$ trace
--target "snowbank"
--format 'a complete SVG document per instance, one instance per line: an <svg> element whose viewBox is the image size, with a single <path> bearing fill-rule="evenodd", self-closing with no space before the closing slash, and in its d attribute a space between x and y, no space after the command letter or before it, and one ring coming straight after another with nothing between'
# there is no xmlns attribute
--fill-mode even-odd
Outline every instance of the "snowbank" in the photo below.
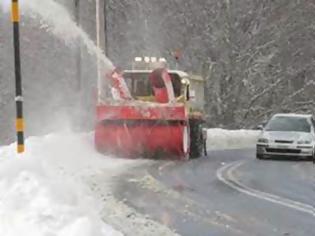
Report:
<svg viewBox="0 0 315 236"><path fill-rule="evenodd" d="M207 148L210 150L233 149L250 148L254 148L260 131L252 130L228 130L216 128L212 128L214 129L208 129L207 132Z"/></svg>
<svg viewBox="0 0 315 236"><path fill-rule="evenodd" d="M91 135L85 134L79 135L69 134L54 134L39 138L34 137L27 140L26 147L27 153L20 156L15 155L15 145L0 148L0 236L7 236L31 235L36 236L48 235L69 236L118 236L122 234L103 222L100 215L100 206L84 181L83 176L95 174L100 171L109 178L119 173L134 162L133 161L112 159L96 153L93 148Z"/></svg>
<svg viewBox="0 0 315 236"><path fill-rule="evenodd" d="M107 157L94 151L93 134L75 134L70 132L49 135L42 137L35 137L27 139L26 146L26 153L19 156L15 154L15 144L0 148L0 236L41 236L45 235L58 236L121 236L123 231L125 235L154 236L171 236L178 235L166 226L152 220L147 216L143 215L115 198L112 191L115 177L134 167L150 162L146 160L130 160Z"/></svg>

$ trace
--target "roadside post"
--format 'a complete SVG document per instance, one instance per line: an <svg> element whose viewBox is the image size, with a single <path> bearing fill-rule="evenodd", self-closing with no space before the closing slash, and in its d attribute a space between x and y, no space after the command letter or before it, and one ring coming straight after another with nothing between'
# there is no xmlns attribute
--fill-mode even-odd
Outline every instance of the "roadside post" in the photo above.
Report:
<svg viewBox="0 0 315 236"><path fill-rule="evenodd" d="M11 9L11 18L13 25L13 39L14 51L15 73L15 91L16 113L16 123L17 145L17 152L22 154L25 150L24 141L24 129L23 106L22 83L21 71L20 48L20 43L19 34L20 36L19 27L20 16L19 7L19 0L12 0Z"/></svg>

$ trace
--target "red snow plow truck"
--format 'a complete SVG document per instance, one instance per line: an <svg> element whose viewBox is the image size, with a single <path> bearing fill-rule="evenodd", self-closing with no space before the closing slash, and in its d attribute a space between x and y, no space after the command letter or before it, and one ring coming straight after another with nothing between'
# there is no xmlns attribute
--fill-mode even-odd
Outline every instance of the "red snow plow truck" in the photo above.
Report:
<svg viewBox="0 0 315 236"><path fill-rule="evenodd" d="M128 158L142 158L165 159L186 160L190 158L196 158L206 154L206 131L202 129L204 121L202 111L202 104L199 109L192 106L192 100L197 101L196 97L190 95L201 94L191 90L191 79L185 72L172 70L167 70L165 66L160 63L158 67L145 67L145 69L135 69L122 72L116 69L106 75L105 82L109 87L111 98L99 98L96 108L95 145L97 150L100 152ZM203 81L199 78L199 88L203 95Z"/></svg>

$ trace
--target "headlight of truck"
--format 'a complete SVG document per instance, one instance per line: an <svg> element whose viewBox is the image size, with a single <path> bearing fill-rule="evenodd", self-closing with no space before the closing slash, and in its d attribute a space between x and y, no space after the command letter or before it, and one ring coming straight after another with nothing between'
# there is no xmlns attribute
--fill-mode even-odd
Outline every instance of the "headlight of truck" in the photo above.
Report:
<svg viewBox="0 0 315 236"><path fill-rule="evenodd" d="M268 143L269 142L268 139L264 138L259 138L258 141L258 143Z"/></svg>
<svg viewBox="0 0 315 236"><path fill-rule="evenodd" d="M301 144L311 144L311 140L300 140L296 143Z"/></svg>

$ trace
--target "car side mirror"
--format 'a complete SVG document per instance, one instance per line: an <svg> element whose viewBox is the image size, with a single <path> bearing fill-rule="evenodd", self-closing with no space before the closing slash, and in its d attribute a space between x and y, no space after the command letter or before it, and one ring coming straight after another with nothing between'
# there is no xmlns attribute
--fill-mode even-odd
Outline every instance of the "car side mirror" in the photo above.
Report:
<svg viewBox="0 0 315 236"><path fill-rule="evenodd" d="M263 130L264 128L264 126L263 125L259 125L255 127L255 130Z"/></svg>

